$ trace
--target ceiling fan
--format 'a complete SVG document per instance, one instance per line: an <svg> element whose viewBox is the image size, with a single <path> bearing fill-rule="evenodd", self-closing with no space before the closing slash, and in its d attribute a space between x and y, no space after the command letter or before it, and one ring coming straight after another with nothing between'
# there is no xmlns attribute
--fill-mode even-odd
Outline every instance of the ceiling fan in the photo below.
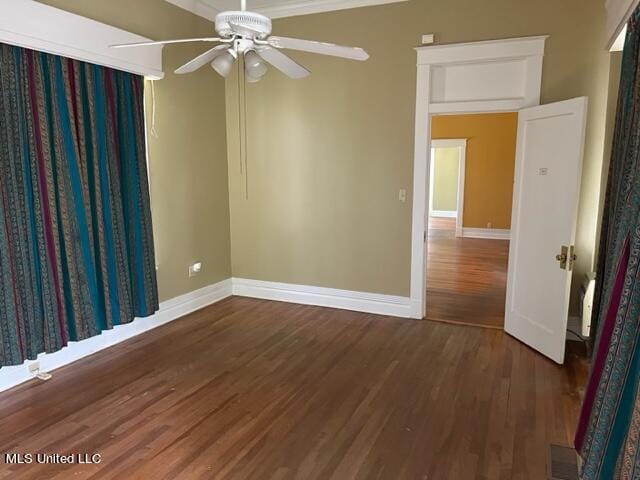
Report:
<svg viewBox="0 0 640 480"><path fill-rule="evenodd" d="M125 48L193 42L221 43L176 69L175 73L184 74L193 72L209 63L215 71L225 78L229 75L235 62L241 55L244 61L246 80L251 83L259 81L267 72L267 63L279 70L291 78L298 79L308 76L311 72L281 52L283 48L362 61L367 60L370 56L361 48L343 46L327 43L276 36L271 36L272 28L271 19L259 13L246 11L246 0L241 0L241 11L228 11L219 13L215 19L215 29L219 37L184 39L161 41L154 41L114 45L113 48Z"/></svg>

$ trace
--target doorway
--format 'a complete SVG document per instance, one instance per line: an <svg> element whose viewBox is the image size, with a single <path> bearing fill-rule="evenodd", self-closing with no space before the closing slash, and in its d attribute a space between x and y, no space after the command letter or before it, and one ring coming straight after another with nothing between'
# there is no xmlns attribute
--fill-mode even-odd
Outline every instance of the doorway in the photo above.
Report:
<svg viewBox="0 0 640 480"><path fill-rule="evenodd" d="M488 328L503 329L504 323L510 229L518 118L516 113L432 116L431 124L431 153L429 191L429 215L427 224L426 319Z"/></svg>
<svg viewBox="0 0 640 480"><path fill-rule="evenodd" d="M432 134L431 123L437 116L503 112L518 112L517 141L507 282L504 331L559 363L563 363L575 252L576 224L586 127L587 97L581 97L540 105L542 69L546 36L540 36L479 42L418 47L412 213L410 303L411 316L425 319L427 306L427 277L429 202L428 192Z"/></svg>

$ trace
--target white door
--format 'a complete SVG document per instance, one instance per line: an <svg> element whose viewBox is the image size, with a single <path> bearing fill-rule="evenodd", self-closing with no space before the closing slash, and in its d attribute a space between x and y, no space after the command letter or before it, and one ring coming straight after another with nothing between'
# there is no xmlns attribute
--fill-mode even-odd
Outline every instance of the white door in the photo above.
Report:
<svg viewBox="0 0 640 480"><path fill-rule="evenodd" d="M559 363L563 364L573 261L573 255L586 123L587 99L582 97L566 101L524 109L519 113L515 176L507 290L505 326L506 332Z"/></svg>

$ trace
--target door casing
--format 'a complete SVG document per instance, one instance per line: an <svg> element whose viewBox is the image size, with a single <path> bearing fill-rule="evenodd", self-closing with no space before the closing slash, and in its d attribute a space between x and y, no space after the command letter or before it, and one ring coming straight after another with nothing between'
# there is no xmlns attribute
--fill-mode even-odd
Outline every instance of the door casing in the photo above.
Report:
<svg viewBox="0 0 640 480"><path fill-rule="evenodd" d="M426 46L416 48L418 58L417 69L412 222L410 295L411 301L411 317L423 320L426 310L426 269L427 247L426 236L428 224L429 200L428 190L431 155L431 115L479 113L512 112L540 104L543 57L547 35L502 40Z"/></svg>

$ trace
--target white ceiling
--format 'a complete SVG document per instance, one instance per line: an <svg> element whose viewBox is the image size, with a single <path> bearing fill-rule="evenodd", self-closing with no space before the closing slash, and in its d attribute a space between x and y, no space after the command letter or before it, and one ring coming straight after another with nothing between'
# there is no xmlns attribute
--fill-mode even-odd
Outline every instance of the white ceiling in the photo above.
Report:
<svg viewBox="0 0 640 480"><path fill-rule="evenodd" d="M408 0L248 0L248 10L256 11L272 18L277 18L346 9L406 1ZM218 12L226 10L240 10L240 0L165 0L212 21Z"/></svg>

